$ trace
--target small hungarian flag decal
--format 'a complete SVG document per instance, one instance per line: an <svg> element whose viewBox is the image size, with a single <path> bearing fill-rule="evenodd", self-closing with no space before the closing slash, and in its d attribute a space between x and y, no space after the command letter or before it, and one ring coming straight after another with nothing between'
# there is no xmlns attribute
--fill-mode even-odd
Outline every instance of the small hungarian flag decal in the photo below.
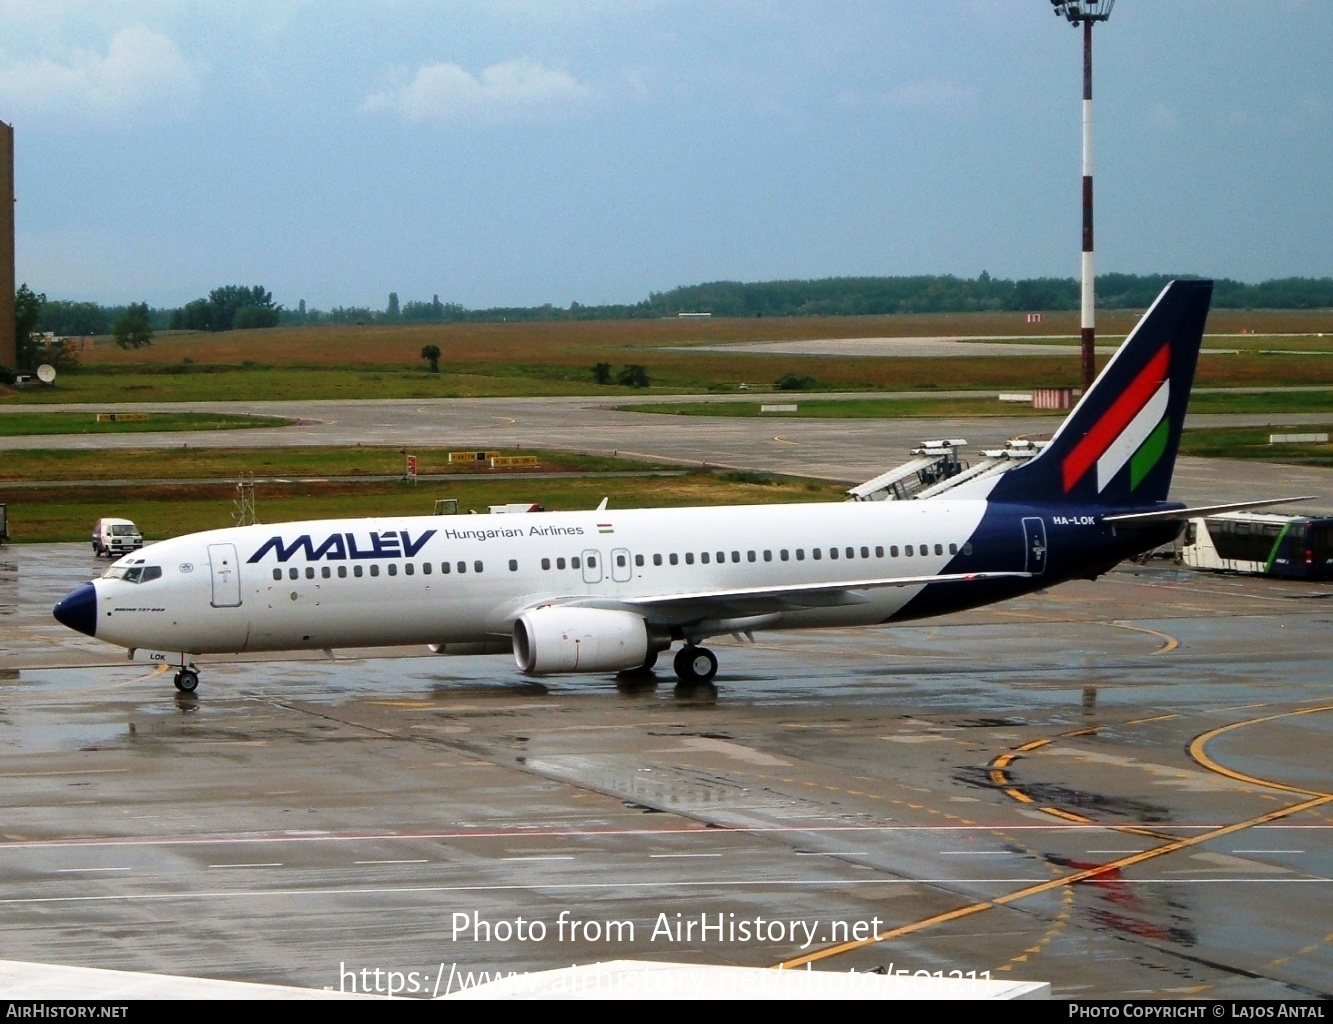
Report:
<svg viewBox="0 0 1333 1024"><path fill-rule="evenodd" d="M614 531L613 525L609 523L600 523L598 524L599 533L604 534L612 534Z"/></svg>

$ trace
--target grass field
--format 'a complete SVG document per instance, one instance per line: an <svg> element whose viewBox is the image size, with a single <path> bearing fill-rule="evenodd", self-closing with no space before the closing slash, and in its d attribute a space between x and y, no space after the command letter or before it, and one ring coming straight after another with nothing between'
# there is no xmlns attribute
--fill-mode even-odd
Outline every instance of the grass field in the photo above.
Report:
<svg viewBox="0 0 1333 1024"><path fill-rule="evenodd" d="M236 415L215 413L152 413L144 420L104 422L91 413L47 413L36 412L0 414L0 436L20 436L58 434L96 434L240 429L289 425L290 420L279 417Z"/></svg>
<svg viewBox="0 0 1333 1024"><path fill-rule="evenodd" d="M238 480L244 473L262 477L340 477L401 476L406 468L404 456L399 448L357 446L349 448L329 447L257 448L253 449L155 448L117 450L113 453L73 449L20 450L7 452L0 464L0 496L4 483L120 480L201 479ZM499 454L537 456L539 472L609 472L661 470L664 465L610 457L562 452L496 450ZM455 474L492 474L500 481L517 472L475 463L449 463L447 449L414 449L420 475Z"/></svg>
<svg viewBox="0 0 1333 1024"><path fill-rule="evenodd" d="M629 387L594 385L591 367L606 361L616 370L635 362L646 367L655 392L734 391L739 382L768 383L787 373L815 378L818 390L1020 389L1068 385L1079 379L1077 352L996 358L838 358L695 350L692 346L733 342L830 338L943 336L1030 337L1053 334L1077 338L1078 313L1048 314L1044 323L1028 325L1022 313L874 316L870 317L680 319L403 326L331 326L160 336L150 348L125 351L103 338L81 350L82 370L63 373L53 388L27 388L0 398L8 403L222 400L270 400L593 394L612 396L634 393ZM1207 356L1200 362L1199 383L1210 386L1333 383L1333 359L1251 353ZM1253 331L1257 339L1276 334L1333 332L1333 311L1248 313L1216 311L1209 329L1222 335ZM1132 327L1138 313L1108 310L1101 315L1101 339L1113 343ZM440 374L430 374L419 354L426 343L441 347ZM1223 338L1209 347L1238 348L1233 338Z"/></svg>
<svg viewBox="0 0 1333 1024"><path fill-rule="evenodd" d="M980 417L993 416L1026 416L1060 418L1064 413L1033 409L1030 403L1001 403L996 397L939 399L928 398L823 400L806 398L797 393L775 393L751 402L656 403L617 406L618 410L653 414L735 418L904 418L950 416ZM1333 391L1317 391L1222 394L1192 394L1189 407L1192 413L1260 413L1333 412ZM760 410L764 404L797 404L797 412L765 413Z"/></svg>
<svg viewBox="0 0 1333 1024"><path fill-rule="evenodd" d="M1180 453L1197 456L1247 459L1272 462L1328 467L1333 467L1333 444L1323 443L1269 444L1270 434L1325 433L1333 434L1333 415L1330 422L1322 425L1270 426L1251 428L1226 428L1187 430L1182 437Z"/></svg>
<svg viewBox="0 0 1333 1024"><path fill-rule="evenodd" d="M436 485L347 481L255 486L255 509L260 522L282 522L326 518L432 514L435 498L457 498L461 509L485 510L489 504L536 501L549 510L593 509L605 496L610 498L609 509L640 507L824 501L840 500L844 495L837 485L736 474L693 472L676 477L619 477L615 478L467 480ZM104 488L0 491L0 501L7 501L11 538L18 542L86 541L94 520L110 515L133 519L148 541L234 525L235 486L142 486L112 490Z"/></svg>

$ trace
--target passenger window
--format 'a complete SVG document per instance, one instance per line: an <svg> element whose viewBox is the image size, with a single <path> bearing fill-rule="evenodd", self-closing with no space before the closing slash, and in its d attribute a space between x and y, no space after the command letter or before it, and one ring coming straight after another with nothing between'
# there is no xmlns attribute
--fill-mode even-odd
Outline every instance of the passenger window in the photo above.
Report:
<svg viewBox="0 0 1333 1024"><path fill-rule="evenodd" d="M379 568L378 564L372 564L370 567L370 575L373 577L379 577Z"/></svg>
<svg viewBox="0 0 1333 1024"><path fill-rule="evenodd" d="M413 563L406 563L404 566L404 574L408 576L414 575L415 567Z"/></svg>
<svg viewBox="0 0 1333 1024"><path fill-rule="evenodd" d="M785 562L789 560L789 551L786 549L781 549L779 553L780 560Z"/></svg>
<svg viewBox="0 0 1333 1024"><path fill-rule="evenodd" d="M570 565L572 569L581 569L581 561L579 557L571 557L570 561Z"/></svg>
<svg viewBox="0 0 1333 1024"><path fill-rule="evenodd" d="M518 563L516 559L510 559L508 564L510 572L516 572L518 569Z"/></svg>
<svg viewBox="0 0 1333 1024"><path fill-rule="evenodd" d="M747 553L747 561L753 564L756 560L756 552L750 549Z"/></svg>
<svg viewBox="0 0 1333 1024"><path fill-rule="evenodd" d="M796 560L801 561L805 559L805 554L804 549L796 549Z"/></svg>
<svg viewBox="0 0 1333 1024"><path fill-rule="evenodd" d="M541 561L541 568L544 570L550 570L551 566L551 562L549 558L543 558Z"/></svg>
<svg viewBox="0 0 1333 1024"><path fill-rule="evenodd" d="M934 546L934 551L936 555L943 555L943 548L941 544L937 543Z"/></svg>
<svg viewBox="0 0 1333 1024"><path fill-rule="evenodd" d="M458 573L462 574L467 572L467 565L465 561L459 561L456 565L456 569Z"/></svg>
<svg viewBox="0 0 1333 1024"><path fill-rule="evenodd" d="M626 567L627 563L627 558L623 555L616 555L616 563L617 567L622 568Z"/></svg>
<svg viewBox="0 0 1333 1024"><path fill-rule="evenodd" d="M952 555L957 553L957 545L954 543L949 543L949 553Z"/></svg>
<svg viewBox="0 0 1333 1024"><path fill-rule="evenodd" d="M845 558L851 559L855 557L855 550L851 547L847 547L845 550Z"/></svg>
<svg viewBox="0 0 1333 1024"><path fill-rule="evenodd" d="M347 578L347 567L344 565L339 565L337 568L337 574L339 578Z"/></svg>
<svg viewBox="0 0 1333 1024"><path fill-rule="evenodd" d="M726 562L726 554L722 551L717 551L716 554L716 561L718 564L722 564Z"/></svg>
<svg viewBox="0 0 1333 1024"><path fill-rule="evenodd" d="M558 569L562 570L566 568L566 559L562 557L558 557L556 561L557 570Z"/></svg>
<svg viewBox="0 0 1333 1024"><path fill-rule="evenodd" d="M481 574L484 570L484 565L482 561L478 560L473 562L473 567L475 573Z"/></svg>
<svg viewBox="0 0 1333 1024"><path fill-rule="evenodd" d="M634 556L635 565L638 567L643 567L645 564L645 560L643 554L638 554Z"/></svg>
<svg viewBox="0 0 1333 1024"><path fill-rule="evenodd" d="M875 550L875 558L883 558L885 553L883 546L876 546L874 550Z"/></svg>
<svg viewBox="0 0 1333 1024"><path fill-rule="evenodd" d="M710 553L706 551L701 553L700 557L702 564L710 564Z"/></svg>
<svg viewBox="0 0 1333 1024"><path fill-rule="evenodd" d="M973 552L973 547L970 542L966 542L963 546L963 554L967 555L971 555Z"/></svg>
<svg viewBox="0 0 1333 1024"><path fill-rule="evenodd" d="M354 576L358 578L363 577L363 566L358 564L353 567Z"/></svg>
<svg viewBox="0 0 1333 1024"><path fill-rule="evenodd" d="M430 575L432 571L431 563L423 563L422 567L422 575Z"/></svg>
<svg viewBox="0 0 1333 1024"><path fill-rule="evenodd" d="M293 567L289 569L289 578L293 580L298 579L299 575L298 570Z"/></svg>
<svg viewBox="0 0 1333 1024"><path fill-rule="evenodd" d="M835 560L839 558L839 550L835 547L831 547L829 553L829 558Z"/></svg>
<svg viewBox="0 0 1333 1024"><path fill-rule="evenodd" d="M669 556L669 560L670 564L674 566L679 563L679 559L677 553L671 553Z"/></svg>
<svg viewBox="0 0 1333 1024"><path fill-rule="evenodd" d="M388 576L397 576L397 568L398 568L396 563L391 563L387 566Z"/></svg>
<svg viewBox="0 0 1333 1024"><path fill-rule="evenodd" d="M653 554L653 564L656 566L661 566L663 563L661 554Z"/></svg>
<svg viewBox="0 0 1333 1024"><path fill-rule="evenodd" d="M597 561L595 556L589 556L587 559L587 565L591 568L596 567Z"/></svg>
<svg viewBox="0 0 1333 1024"><path fill-rule="evenodd" d="M308 565L305 570L305 575L307 579L313 579L315 575L314 567Z"/></svg>
<svg viewBox="0 0 1333 1024"><path fill-rule="evenodd" d="M739 563L740 559L740 551L731 551L731 561L734 563Z"/></svg>
<svg viewBox="0 0 1333 1024"><path fill-rule="evenodd" d="M448 574L451 572L451 568L450 563L442 562L441 565L441 574Z"/></svg>
<svg viewBox="0 0 1333 1024"><path fill-rule="evenodd" d="M771 562L773 559L771 550L765 550L763 553L763 560L766 562Z"/></svg>
<svg viewBox="0 0 1333 1024"><path fill-rule="evenodd" d="M890 548L890 553L891 557L895 558L899 557L899 551L898 546L892 545Z"/></svg>
<svg viewBox="0 0 1333 1024"><path fill-rule="evenodd" d="M321 569L321 574L322 578L326 579L331 578L331 570L329 566L322 566Z"/></svg>
<svg viewBox="0 0 1333 1024"><path fill-rule="evenodd" d="M817 548L812 550L812 558L815 560L822 560L822 549Z"/></svg>
<svg viewBox="0 0 1333 1024"><path fill-rule="evenodd" d="M279 568L275 568L273 571L273 576L274 580L282 580L282 570Z"/></svg>
<svg viewBox="0 0 1333 1024"><path fill-rule="evenodd" d="M693 565L695 560L694 553L690 552L685 553L685 563L688 565Z"/></svg>

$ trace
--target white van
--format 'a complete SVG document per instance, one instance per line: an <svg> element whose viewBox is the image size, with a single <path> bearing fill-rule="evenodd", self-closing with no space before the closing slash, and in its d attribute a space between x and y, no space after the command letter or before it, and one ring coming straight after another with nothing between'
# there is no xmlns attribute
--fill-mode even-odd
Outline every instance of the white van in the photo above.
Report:
<svg viewBox="0 0 1333 1024"><path fill-rule="evenodd" d="M92 532L91 541L95 557L105 555L114 559L133 551L140 549L143 545L143 538L137 526L130 520L119 518L104 518L97 521Z"/></svg>

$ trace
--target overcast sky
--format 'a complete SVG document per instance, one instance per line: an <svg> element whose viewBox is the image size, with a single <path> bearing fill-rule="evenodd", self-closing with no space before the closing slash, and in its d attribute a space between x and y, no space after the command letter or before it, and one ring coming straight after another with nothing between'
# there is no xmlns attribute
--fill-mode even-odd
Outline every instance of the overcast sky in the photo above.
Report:
<svg viewBox="0 0 1333 1024"><path fill-rule="evenodd" d="M707 281L921 273L1078 276L1080 240L1081 37L1042 0L821 0L817 3L749 0L0 0L0 118L15 125L19 279L51 297L177 306L223 283L264 284L284 306L384 305L388 294L482 306L638 301L652 291ZM1323 0L1214 0L1186 3L1122 0L1095 33L1097 251L1099 271L1188 272L1245 279L1333 275L1333 4Z"/></svg>

